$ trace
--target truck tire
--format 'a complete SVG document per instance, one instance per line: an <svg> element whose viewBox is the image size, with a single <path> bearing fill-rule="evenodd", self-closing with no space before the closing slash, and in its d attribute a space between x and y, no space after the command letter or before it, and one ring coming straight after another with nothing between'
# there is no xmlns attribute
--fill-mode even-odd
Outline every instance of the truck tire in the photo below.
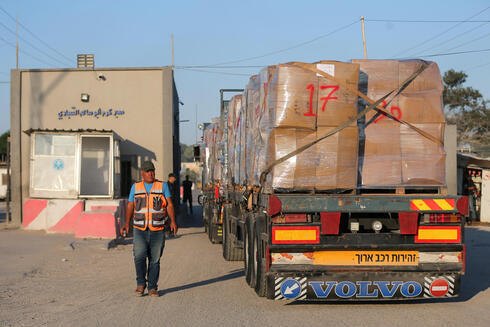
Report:
<svg viewBox="0 0 490 327"><path fill-rule="evenodd" d="M241 248L236 247L234 243L231 238L230 223L231 223L228 215L227 211L225 211L223 219L223 256L225 260L230 261L238 261L243 260L243 252Z"/></svg>
<svg viewBox="0 0 490 327"><path fill-rule="evenodd" d="M253 274L254 276L253 265L251 255L253 252L252 246L253 242L252 235L253 237L253 215L249 214L246 218L245 224L244 235L244 267L246 280L247 284L251 287L255 287L254 283L254 279Z"/></svg>
<svg viewBox="0 0 490 327"><path fill-rule="evenodd" d="M260 219L260 218L255 220L254 245L254 258L256 262L254 266L255 268L255 290L258 296L263 297L267 296L267 286L266 271L267 269L266 264L265 251L261 237L262 233L266 231L266 223L264 218Z"/></svg>

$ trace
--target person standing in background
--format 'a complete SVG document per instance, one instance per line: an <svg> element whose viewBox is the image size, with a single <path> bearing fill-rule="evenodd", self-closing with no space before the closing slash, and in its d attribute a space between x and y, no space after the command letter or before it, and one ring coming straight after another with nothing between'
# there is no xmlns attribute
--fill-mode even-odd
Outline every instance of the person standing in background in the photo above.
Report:
<svg viewBox="0 0 490 327"><path fill-rule="evenodd" d="M189 204L190 213L191 215L193 214L192 201L192 186L193 182L189 180L189 175L186 175L185 180L182 184L183 184L183 203L184 205L187 201Z"/></svg>

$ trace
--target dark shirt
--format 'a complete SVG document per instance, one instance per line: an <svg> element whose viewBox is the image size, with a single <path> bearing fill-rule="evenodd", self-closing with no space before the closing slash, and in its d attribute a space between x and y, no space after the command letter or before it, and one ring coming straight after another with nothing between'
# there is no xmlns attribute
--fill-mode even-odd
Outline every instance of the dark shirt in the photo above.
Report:
<svg viewBox="0 0 490 327"><path fill-rule="evenodd" d="M183 186L184 194L184 198L191 198L192 196L192 184L194 184L190 181L185 180L185 181L182 182Z"/></svg>
<svg viewBox="0 0 490 327"><path fill-rule="evenodd" d="M167 182L171 195L172 202L175 204L177 202L178 202L179 197L178 196L177 182L174 182L172 183L168 181Z"/></svg>

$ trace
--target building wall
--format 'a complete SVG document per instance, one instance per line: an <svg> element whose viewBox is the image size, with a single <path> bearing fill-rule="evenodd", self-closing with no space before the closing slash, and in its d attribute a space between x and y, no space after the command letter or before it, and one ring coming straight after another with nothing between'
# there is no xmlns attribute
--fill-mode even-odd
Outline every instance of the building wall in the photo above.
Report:
<svg viewBox="0 0 490 327"><path fill-rule="evenodd" d="M89 70L85 69L53 70L12 70L11 81L12 177L12 185L21 185L21 189L13 189L13 201L22 201L29 196L30 144L30 136L23 132L29 129L84 129L113 130L121 139L120 146L121 160L131 160L132 179L140 178L138 168L143 160L152 160L156 168L156 178L165 180L168 173L174 171L173 145L175 131L173 119L178 108L178 101L176 106L176 93L171 67L161 68L126 68ZM70 116L65 113L83 112L87 110L93 113L98 112L99 108L104 112L112 114L107 116L79 115ZM89 102L81 102L81 93L90 94Z"/></svg>

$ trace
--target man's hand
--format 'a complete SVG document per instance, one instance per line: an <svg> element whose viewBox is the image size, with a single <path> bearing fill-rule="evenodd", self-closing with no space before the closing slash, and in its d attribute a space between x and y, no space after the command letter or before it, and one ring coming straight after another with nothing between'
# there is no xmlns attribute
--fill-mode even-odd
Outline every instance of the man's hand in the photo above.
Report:
<svg viewBox="0 0 490 327"><path fill-rule="evenodd" d="M120 229L120 234L122 237L126 237L128 233L129 229L129 226L122 226Z"/></svg>
<svg viewBox="0 0 490 327"><path fill-rule="evenodd" d="M170 226L171 231L172 231L174 236L176 236L177 235L178 227L175 221L171 221Z"/></svg>

